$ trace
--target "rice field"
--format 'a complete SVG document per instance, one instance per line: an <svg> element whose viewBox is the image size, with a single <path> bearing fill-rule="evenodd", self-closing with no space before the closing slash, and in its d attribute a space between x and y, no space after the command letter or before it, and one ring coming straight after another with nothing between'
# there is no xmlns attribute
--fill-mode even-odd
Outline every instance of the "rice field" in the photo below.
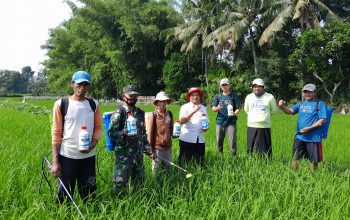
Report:
<svg viewBox="0 0 350 220"><path fill-rule="evenodd" d="M173 169L154 178L151 174L151 161L145 156L146 179L143 185L137 188L128 188L126 194L119 198L112 195L112 184L113 154L104 150L105 136L99 141L97 159L99 172L97 174L98 197L85 205L75 193L74 198L86 219L350 219L350 151L349 140L350 116L333 115L328 139L323 142L324 159L316 173L310 173L307 160L301 163L299 171L293 171L291 164L291 151L297 117L278 113L272 116L272 130L273 158L270 162L246 155L246 115L241 111L238 122L238 157L230 157L228 143L225 142L224 155L219 155L216 150L215 141L215 114L208 109L210 121L210 128L206 135L206 146L205 167L201 168L191 165L184 167L193 173L193 178L186 179L183 172ZM41 184L41 193L38 193L42 159L51 149L50 123L47 115L40 114L34 115L24 110L0 107L0 190L0 219L76 219L81 218L73 205L59 205L55 203L57 181L51 176L47 177L53 188L52 192L45 181ZM29 101L33 104L52 108L53 101ZM178 139L173 141L173 160L177 163L178 151ZM180 106L173 105L169 107L177 119ZM102 112L112 111L115 107L101 105ZM146 111L152 111L154 106L141 106Z"/></svg>

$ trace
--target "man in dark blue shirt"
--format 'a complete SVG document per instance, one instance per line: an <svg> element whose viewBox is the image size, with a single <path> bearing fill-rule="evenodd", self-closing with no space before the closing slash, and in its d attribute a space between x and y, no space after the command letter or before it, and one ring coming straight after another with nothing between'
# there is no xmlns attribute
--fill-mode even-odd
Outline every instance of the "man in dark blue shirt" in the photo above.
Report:
<svg viewBox="0 0 350 220"><path fill-rule="evenodd" d="M236 94L230 90L230 86L229 81L226 77L220 81L220 86L222 93L215 95L214 100L212 104L212 109L214 112L218 112L216 120L216 142L218 151L221 153L223 152L223 144L225 136L225 133L227 133L231 149L231 154L236 156L237 150L237 137L236 139L237 133L237 128L236 124L237 116L240 110L240 103L238 98ZM228 114L228 106L231 105L233 113Z"/></svg>
<svg viewBox="0 0 350 220"><path fill-rule="evenodd" d="M310 170L315 171L318 163L322 161L322 144L321 146L322 138L322 131L321 126L325 123L327 119L326 110L326 104L322 101L316 100L316 86L313 84L308 84L303 87L303 94L305 101L296 104L289 108L285 106L285 101L281 100L278 102L280 108L284 113L289 114L294 114L298 113L297 132L294 142L293 149L294 160L293 163L294 169L297 170L298 169L299 161L303 156L310 160Z"/></svg>

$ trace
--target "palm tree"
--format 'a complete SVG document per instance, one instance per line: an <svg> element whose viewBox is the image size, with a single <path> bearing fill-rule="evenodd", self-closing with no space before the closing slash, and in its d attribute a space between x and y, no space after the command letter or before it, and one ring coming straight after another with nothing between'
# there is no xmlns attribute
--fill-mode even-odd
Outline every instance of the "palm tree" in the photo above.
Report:
<svg viewBox="0 0 350 220"><path fill-rule="evenodd" d="M254 71L256 76L258 76L258 70L256 50L256 44L255 40L259 33L260 29L264 28L272 16L279 13L281 9L285 7L287 3L285 0L230 0L232 1L221 2L227 6L225 6L221 15L220 22L215 30L210 34L208 36L203 43L203 47L209 47L214 46L216 53L220 52L223 50L228 50L232 52L236 51L239 44L244 44L251 45L254 64Z"/></svg>
<svg viewBox="0 0 350 220"><path fill-rule="evenodd" d="M176 27L168 29L162 32L162 35L166 37L166 42L168 42L165 47L165 54L167 54L173 47L176 42L182 42L180 50L182 52L189 52L195 49L201 48L204 40L212 31L214 22L217 2L216 0L185 0L183 3L185 17L184 19L186 22ZM208 87L208 80L207 73L208 75L207 65L208 55L209 55L208 51L205 47L203 50L204 70L206 81Z"/></svg>
<svg viewBox="0 0 350 220"><path fill-rule="evenodd" d="M336 19L340 18L333 12L320 0L290 0L286 6L275 18L270 24L264 31L261 36L259 42L259 46L260 46L270 41L275 35L277 33L281 31L289 21L293 21L297 20L300 25L302 31L303 30L309 28L320 28L320 24L322 12L327 12L325 13L329 18Z"/></svg>

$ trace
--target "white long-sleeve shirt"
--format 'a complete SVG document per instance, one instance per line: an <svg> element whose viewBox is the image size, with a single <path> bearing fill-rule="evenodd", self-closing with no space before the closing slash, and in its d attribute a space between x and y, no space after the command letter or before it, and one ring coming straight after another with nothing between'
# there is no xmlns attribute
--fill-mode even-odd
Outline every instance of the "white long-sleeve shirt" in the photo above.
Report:
<svg viewBox="0 0 350 220"><path fill-rule="evenodd" d="M96 110L95 112L92 110L88 100L80 101L75 101L69 98L69 103L66 115L64 119L64 128L62 131L62 120L63 120L60 108L61 100L56 100L53 110L52 139L52 144L61 144L60 151L60 155L73 159L82 159L90 157L96 154L95 148L88 153L81 153L79 150L79 134L80 130L83 125L87 126L87 131L89 132L90 140L93 138L99 139L101 135L102 127L102 121L99 108L97 103L95 100L96 106Z"/></svg>
<svg viewBox="0 0 350 220"><path fill-rule="evenodd" d="M186 142L193 143L197 143L197 137L199 143L205 143L204 133L201 128L201 120L202 114L206 114L207 116L207 111L205 107L206 106L200 105L200 109L195 113L192 116L188 122L184 124L181 128L181 133L179 139ZM183 105L180 110L180 114L179 117L180 119L185 116L194 108L194 104L190 102L188 103Z"/></svg>

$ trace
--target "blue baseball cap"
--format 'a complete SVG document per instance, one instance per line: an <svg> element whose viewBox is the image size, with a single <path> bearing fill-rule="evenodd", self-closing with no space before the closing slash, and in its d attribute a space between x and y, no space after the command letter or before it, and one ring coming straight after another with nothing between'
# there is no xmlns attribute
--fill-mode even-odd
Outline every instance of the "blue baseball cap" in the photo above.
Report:
<svg viewBox="0 0 350 220"><path fill-rule="evenodd" d="M77 83L87 82L87 83L91 84L91 78L90 74L86 73L88 72L82 71L78 71L74 73L72 77L72 82Z"/></svg>

